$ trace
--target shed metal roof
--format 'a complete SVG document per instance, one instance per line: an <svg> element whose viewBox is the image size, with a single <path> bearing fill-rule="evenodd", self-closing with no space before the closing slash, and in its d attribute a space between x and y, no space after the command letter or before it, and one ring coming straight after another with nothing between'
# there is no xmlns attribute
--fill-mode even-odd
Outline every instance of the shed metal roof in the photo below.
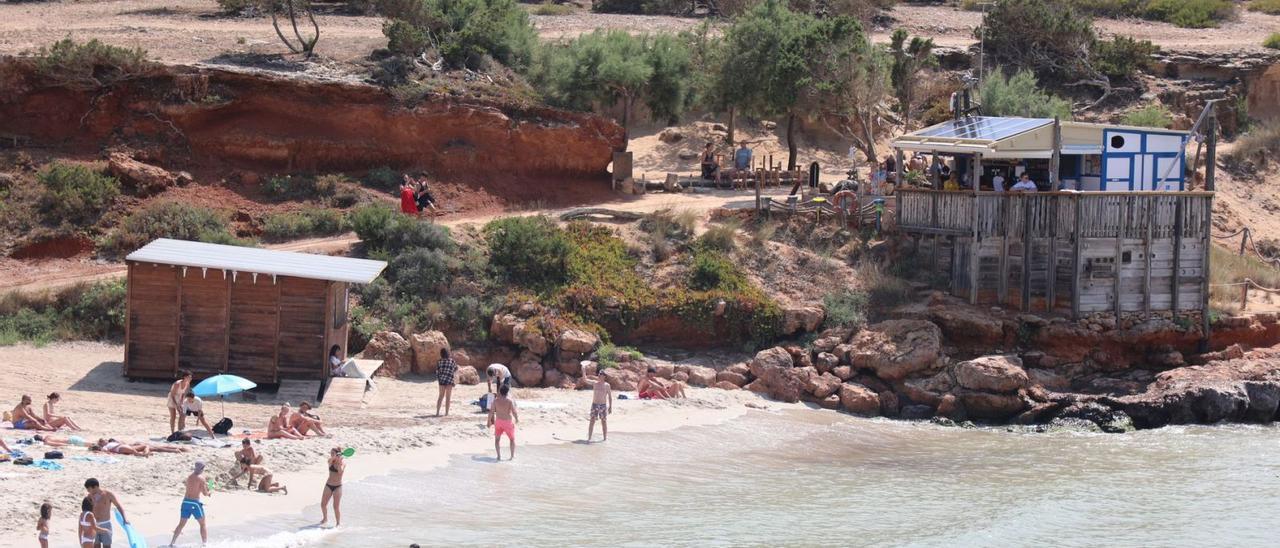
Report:
<svg viewBox="0 0 1280 548"><path fill-rule="evenodd" d="M1053 120L1011 117L968 117L958 120L948 121L898 137L891 143L895 149L937 152L947 154L979 154L988 159L1047 158L1052 156L1053 140ZM1104 131L1109 129L1187 136L1186 131L1151 128L1135 128L1126 126L1064 121L1061 124L1061 152L1069 154L1101 154Z"/></svg>
<svg viewBox="0 0 1280 548"><path fill-rule="evenodd" d="M220 269L242 272L354 283L369 283L378 277L387 264L381 261L282 251L160 238L128 255L125 260L191 267Z"/></svg>

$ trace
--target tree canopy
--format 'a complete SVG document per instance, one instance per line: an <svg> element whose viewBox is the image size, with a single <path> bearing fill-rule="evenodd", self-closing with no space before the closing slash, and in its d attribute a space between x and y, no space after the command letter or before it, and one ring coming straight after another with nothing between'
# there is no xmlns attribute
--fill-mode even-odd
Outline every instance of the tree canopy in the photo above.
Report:
<svg viewBox="0 0 1280 548"><path fill-rule="evenodd" d="M455 68L482 68L486 59L490 58L516 70L522 70L528 67L537 43L537 35L526 11L513 0L382 0L380 10L387 18L382 30L388 39L388 48L397 53L416 55L434 47L449 66Z"/></svg>
<svg viewBox="0 0 1280 548"><path fill-rule="evenodd" d="M1050 94L1039 88L1036 76L1030 71L1024 70L1007 77L1002 70L995 70L983 80L978 90L979 99L982 106L982 114L992 116L1013 116L1033 118L1052 118L1071 119L1071 109L1068 101Z"/></svg>

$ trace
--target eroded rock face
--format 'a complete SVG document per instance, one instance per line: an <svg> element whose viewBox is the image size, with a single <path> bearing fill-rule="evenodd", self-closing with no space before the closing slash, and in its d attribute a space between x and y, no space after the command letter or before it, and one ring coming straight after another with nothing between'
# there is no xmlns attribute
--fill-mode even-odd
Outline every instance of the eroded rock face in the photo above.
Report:
<svg viewBox="0 0 1280 548"><path fill-rule="evenodd" d="M879 378L890 381L900 380L917 373L929 370L936 364L941 356L941 331L934 323L921 320L890 320L869 326L854 337L848 361L855 367L872 369Z"/></svg>
<svg viewBox="0 0 1280 548"><path fill-rule="evenodd" d="M479 384L480 380L479 374L476 368L472 366L459 366L459 367L455 375L455 380L458 384L467 385L474 385Z"/></svg>
<svg viewBox="0 0 1280 548"><path fill-rule="evenodd" d="M717 373L713 368L701 366L689 366L687 370L688 378L688 383L693 386L700 387L708 387L714 385L717 381Z"/></svg>
<svg viewBox="0 0 1280 548"><path fill-rule="evenodd" d="M962 404L969 418L1003 421L1013 418L1023 412L1027 407L1023 398L1016 394L1006 394L981 392L965 389L958 389L955 394Z"/></svg>
<svg viewBox="0 0 1280 548"><path fill-rule="evenodd" d="M442 349L450 349L450 344L445 335L439 331L427 331L427 332L411 335L409 341L413 350L413 368L415 373L434 374L441 358L440 353Z"/></svg>
<svg viewBox="0 0 1280 548"><path fill-rule="evenodd" d="M930 310L929 319L937 325L950 342L968 347L989 348L1002 344L1004 337L1004 325L1002 321L985 312L967 307L940 307Z"/></svg>
<svg viewBox="0 0 1280 548"><path fill-rule="evenodd" d="M122 183L125 187L134 189L134 193L144 197L159 193L176 184L178 178L173 174L162 168L141 162L123 153L117 152L109 154L108 161L108 171Z"/></svg>
<svg viewBox="0 0 1280 548"><path fill-rule="evenodd" d="M537 361L525 358L519 360L511 366L512 374L520 386L529 387L533 387L540 386L544 375L544 371L542 365Z"/></svg>
<svg viewBox="0 0 1280 548"><path fill-rule="evenodd" d="M599 342L599 337L592 333L586 331L575 329L568 329L559 336L557 341L557 345L561 351L572 352L580 354L587 354L593 351Z"/></svg>
<svg viewBox="0 0 1280 548"><path fill-rule="evenodd" d="M867 387L854 383L843 383L839 389L839 398L844 409L851 413L867 416L877 416L881 410L881 405L878 395Z"/></svg>
<svg viewBox="0 0 1280 548"><path fill-rule="evenodd" d="M805 306L801 307L791 308L783 310L783 325L782 332L787 335L792 335L803 332L814 332L821 324L825 317L825 311L822 307L816 306Z"/></svg>
<svg viewBox="0 0 1280 548"><path fill-rule="evenodd" d="M389 331L380 331L375 333L359 356L360 358L379 359L383 361L383 366L377 370L376 375L383 376L398 377L408 373L412 370L412 349L410 343L397 333Z"/></svg>
<svg viewBox="0 0 1280 548"><path fill-rule="evenodd" d="M1016 391L1027 386L1028 382L1028 376L1022 368L1021 359L1016 356L1004 355L1002 356L986 356L958 363L953 366L953 374L959 385L970 390L1007 393Z"/></svg>

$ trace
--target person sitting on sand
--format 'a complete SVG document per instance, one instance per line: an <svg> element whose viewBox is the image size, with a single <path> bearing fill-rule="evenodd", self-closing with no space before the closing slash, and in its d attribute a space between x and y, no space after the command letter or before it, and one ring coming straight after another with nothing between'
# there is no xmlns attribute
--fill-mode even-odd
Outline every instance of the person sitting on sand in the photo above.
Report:
<svg viewBox="0 0 1280 548"><path fill-rule="evenodd" d="M154 453L186 453L188 448L165 445L156 445L137 442L133 443L121 442L113 438L101 438L93 445L88 450L123 455L149 457Z"/></svg>
<svg viewBox="0 0 1280 548"><path fill-rule="evenodd" d="M60 401L60 395L57 391L47 395L47 400L43 406L43 420L50 426L56 429L66 427L76 431L83 430L73 420L66 416L57 415L54 408L55 404Z"/></svg>
<svg viewBox="0 0 1280 548"><path fill-rule="evenodd" d="M718 178L719 166L715 152L713 143L709 140L705 145L704 150L701 156L701 177L705 180L710 180Z"/></svg>
<svg viewBox="0 0 1280 548"><path fill-rule="evenodd" d="M262 472L263 474L258 484L257 489L259 492L271 494L271 493L282 492L286 495L288 495L287 487L279 483L274 481L272 472L268 469L262 468Z"/></svg>
<svg viewBox="0 0 1280 548"><path fill-rule="evenodd" d="M11 419L15 429L26 430L54 431L56 429L40 418L36 416L32 409L32 400L30 396L23 394L20 399L20 403L13 409Z"/></svg>
<svg viewBox="0 0 1280 548"><path fill-rule="evenodd" d="M599 419L602 429L603 441L607 441L607 417L612 411L612 404L611 387L606 378L601 372L597 371L596 378L593 387L593 398L590 411L588 435L587 442L591 440L595 423Z"/></svg>
<svg viewBox="0 0 1280 548"><path fill-rule="evenodd" d="M412 181L408 174L405 174L400 188L400 208L401 212L407 215L417 215L417 210L416 199L413 186Z"/></svg>
<svg viewBox="0 0 1280 548"><path fill-rule="evenodd" d="M182 409L182 413L179 418L179 430L185 430L185 425L186 417L190 416L195 417L200 425L204 427L211 438L216 438L216 434L214 433L203 412L203 401L192 392L188 391L185 395Z"/></svg>
<svg viewBox="0 0 1280 548"><path fill-rule="evenodd" d="M686 397L682 384L677 381L671 381L670 384L666 384L656 376L656 368L650 366L646 372L645 376L641 378L638 384L638 397L641 399L657 399L682 398Z"/></svg>
<svg viewBox="0 0 1280 548"><path fill-rule="evenodd" d="M166 404L169 414L170 433L176 432L178 425L181 406L181 402L183 395L191 389L191 384L193 377L193 373L186 370L182 370L178 379L172 383L168 394L166 398Z"/></svg>
<svg viewBox="0 0 1280 548"><path fill-rule="evenodd" d="M312 406L309 402L304 401L299 404L298 410L292 413L289 418L289 426L302 435L307 436L308 432L314 430L319 436L327 436L322 427L322 422L319 417L311 412Z"/></svg>
<svg viewBox="0 0 1280 548"><path fill-rule="evenodd" d="M4 441L3 438L0 438L0 449L3 449L5 453L12 453L12 451L9 447Z"/></svg>
<svg viewBox="0 0 1280 548"><path fill-rule="evenodd" d="M290 425L289 418L291 414L291 408L287 403L281 406L280 412L269 419L267 430L267 439L286 439L299 440L305 438L299 432Z"/></svg>
<svg viewBox="0 0 1280 548"><path fill-rule="evenodd" d="M82 437L74 435L63 437L47 434L40 434L33 436L33 439L51 447L60 447L71 446L82 447L87 446L87 442ZM0 446L4 445L0 442Z"/></svg>
<svg viewBox="0 0 1280 548"><path fill-rule="evenodd" d="M420 217L428 208L433 212L438 211L437 204L426 183L424 180L419 180L415 194L416 206ZM425 178L425 173L420 175Z"/></svg>
<svg viewBox="0 0 1280 548"><path fill-rule="evenodd" d="M502 364L495 363L489 365L486 371L486 382L487 392L491 393L495 391L494 385L510 387L512 375L508 367Z"/></svg>
<svg viewBox="0 0 1280 548"><path fill-rule="evenodd" d="M248 473L248 478L246 484L246 488L252 488L254 481L254 474L265 474L266 470L262 465L264 457L256 452L250 440L246 438L241 441L242 448L234 452L236 461L229 479L232 484L242 475Z"/></svg>
<svg viewBox="0 0 1280 548"><path fill-rule="evenodd" d="M514 437L516 425L518 421L518 412L515 402L509 397L510 387L503 384L499 389L499 395L495 400L490 408L488 418L488 426L494 427L494 436L495 450L497 454L497 460L501 461L500 442L501 438L504 434L509 438L510 451L509 460L514 459L515 443Z"/></svg>

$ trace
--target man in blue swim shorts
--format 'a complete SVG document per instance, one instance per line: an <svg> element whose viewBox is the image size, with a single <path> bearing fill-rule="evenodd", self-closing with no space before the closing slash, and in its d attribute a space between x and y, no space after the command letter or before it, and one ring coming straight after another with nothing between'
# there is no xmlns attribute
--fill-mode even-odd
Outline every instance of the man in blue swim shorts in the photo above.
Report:
<svg viewBox="0 0 1280 548"><path fill-rule="evenodd" d="M185 492L180 508L180 521L175 530L170 545L175 545L178 538L187 522L191 518L195 518L199 524L202 544L207 543L207 532L204 507L200 499L202 495L211 495L206 479L202 476L205 466L204 462L195 462L193 473L185 479Z"/></svg>

